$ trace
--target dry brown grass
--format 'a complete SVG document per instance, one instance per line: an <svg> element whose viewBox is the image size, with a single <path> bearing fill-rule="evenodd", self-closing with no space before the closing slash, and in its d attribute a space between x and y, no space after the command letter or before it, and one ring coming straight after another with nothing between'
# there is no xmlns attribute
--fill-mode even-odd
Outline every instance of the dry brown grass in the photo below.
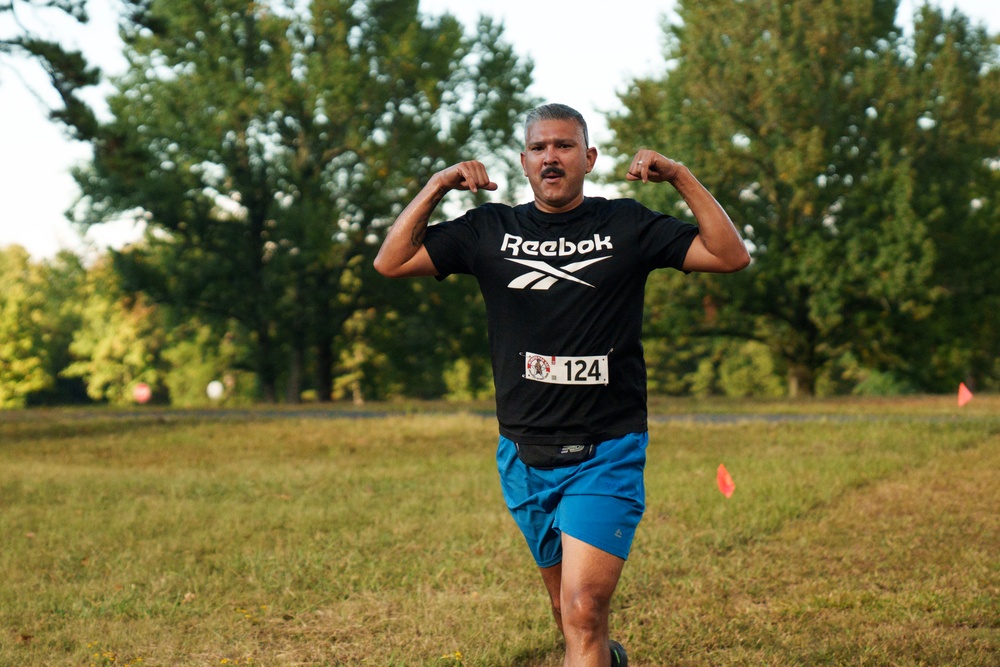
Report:
<svg viewBox="0 0 1000 667"><path fill-rule="evenodd" d="M54 412L0 421L0 665L448 665L557 666L562 658L538 575L502 504L494 470L495 422L485 417L435 414L368 420L328 420L290 415L241 419L75 417ZM629 647L631 665L1000 665L1000 421L993 412L950 409L938 398L868 411L858 402L815 410L860 418L792 422L757 420L716 424L675 421L654 424L647 471L648 507L611 616L615 636ZM727 501L714 486L714 470L722 461L735 476L737 493Z"/></svg>

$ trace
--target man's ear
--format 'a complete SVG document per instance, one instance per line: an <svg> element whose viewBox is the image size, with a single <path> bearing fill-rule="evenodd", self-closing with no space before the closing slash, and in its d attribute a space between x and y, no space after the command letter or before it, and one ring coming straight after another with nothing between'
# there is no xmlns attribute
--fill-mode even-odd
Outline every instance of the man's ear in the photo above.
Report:
<svg viewBox="0 0 1000 667"><path fill-rule="evenodd" d="M520 160L524 176L527 177L526 161L526 157L524 152L520 152Z"/></svg>
<svg viewBox="0 0 1000 667"><path fill-rule="evenodd" d="M596 160L598 156L598 150L594 147L589 147L587 150L587 161L588 165L586 173L590 173L593 169L596 163ZM522 155L522 163L523 161L523 153Z"/></svg>

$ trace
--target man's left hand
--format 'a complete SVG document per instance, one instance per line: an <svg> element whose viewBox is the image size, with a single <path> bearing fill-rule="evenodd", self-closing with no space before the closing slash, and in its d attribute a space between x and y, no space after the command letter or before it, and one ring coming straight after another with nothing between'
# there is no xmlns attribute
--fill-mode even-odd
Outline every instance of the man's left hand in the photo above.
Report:
<svg viewBox="0 0 1000 667"><path fill-rule="evenodd" d="M655 182L673 182L683 168L679 163L649 149L642 149L634 156L629 166L626 176L626 180L630 181Z"/></svg>

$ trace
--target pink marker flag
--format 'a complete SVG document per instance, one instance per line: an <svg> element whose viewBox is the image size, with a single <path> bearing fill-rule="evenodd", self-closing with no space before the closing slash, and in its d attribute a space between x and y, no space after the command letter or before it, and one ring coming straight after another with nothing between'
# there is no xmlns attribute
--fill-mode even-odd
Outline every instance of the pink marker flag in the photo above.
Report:
<svg viewBox="0 0 1000 667"><path fill-rule="evenodd" d="M719 465L717 473L717 481L720 491L726 498L730 498L732 496L735 489L735 484L731 476L723 464Z"/></svg>
<svg viewBox="0 0 1000 667"><path fill-rule="evenodd" d="M957 402L959 407L962 407L972 400L974 396L967 386L963 382L959 385Z"/></svg>

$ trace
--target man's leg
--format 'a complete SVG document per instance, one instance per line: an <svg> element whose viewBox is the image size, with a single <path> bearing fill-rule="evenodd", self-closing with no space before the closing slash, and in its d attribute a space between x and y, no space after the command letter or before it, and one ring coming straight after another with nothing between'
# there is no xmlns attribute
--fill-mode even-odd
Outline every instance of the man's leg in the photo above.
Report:
<svg viewBox="0 0 1000 667"><path fill-rule="evenodd" d="M609 637L608 633L610 601L619 580L625 561L563 533L562 537L563 557L562 564L540 570L552 601L555 619L566 640L565 667L607 667L610 663Z"/></svg>
<svg viewBox="0 0 1000 667"><path fill-rule="evenodd" d="M545 568L539 568L544 583L548 592L555 622L561 634L564 634L561 611L561 587L562 565L563 564L559 563L554 566Z"/></svg>
<svg viewBox="0 0 1000 667"><path fill-rule="evenodd" d="M637 526L644 510L643 470L648 436L644 433L636 433L602 443L595 458L573 469L544 471L527 468L518 460L514 443L501 435L496 456L506 505L525 536L549 595L555 620L566 641L567 651L565 664L574 666L608 665L614 648L617 666L626 664L624 651L620 645L610 646L608 639L608 620L611 598L617 585ZM607 495L608 489L618 489L614 495Z"/></svg>

